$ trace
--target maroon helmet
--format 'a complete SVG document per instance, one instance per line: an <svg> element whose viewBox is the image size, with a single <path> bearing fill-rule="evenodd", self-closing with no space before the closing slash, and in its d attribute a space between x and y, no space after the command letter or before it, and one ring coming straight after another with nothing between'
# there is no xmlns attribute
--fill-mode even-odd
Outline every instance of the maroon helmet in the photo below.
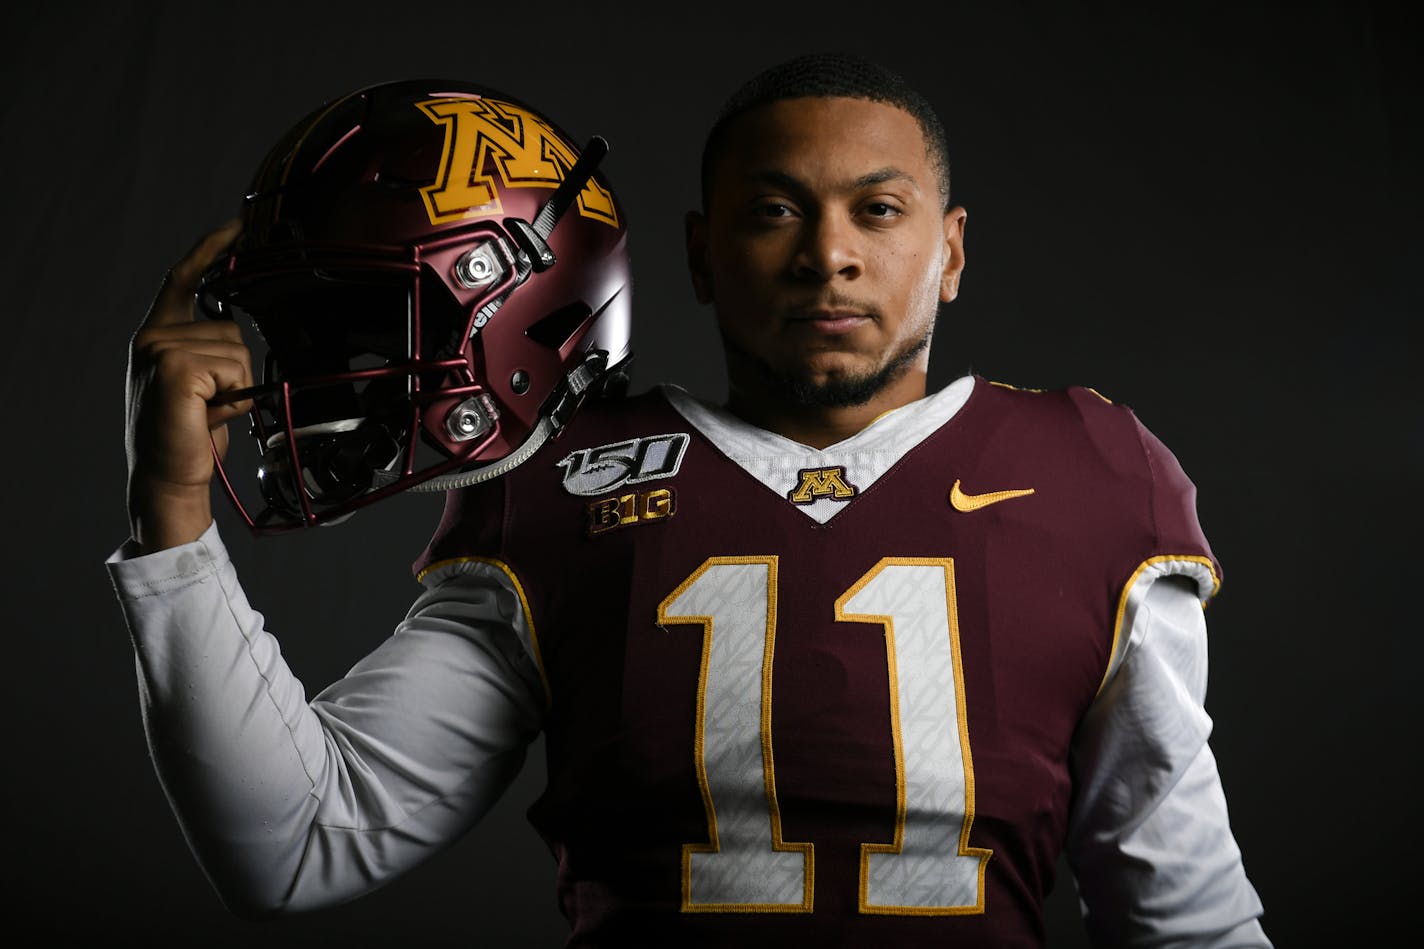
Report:
<svg viewBox="0 0 1424 949"><path fill-rule="evenodd" d="M336 522L362 506L405 489L446 490L497 476L521 463L563 426L586 394L626 384L630 326L629 269L624 215L606 182L593 172L608 146L596 137L580 151L546 117L510 96L465 82L423 79L373 85L330 102L297 123L267 155L244 202L244 230L226 258L209 272L197 294L208 316L245 320L266 345L261 382L251 389L223 393L217 401L255 400L251 415L263 509L252 514L220 461L217 469L243 520L258 533Z"/></svg>

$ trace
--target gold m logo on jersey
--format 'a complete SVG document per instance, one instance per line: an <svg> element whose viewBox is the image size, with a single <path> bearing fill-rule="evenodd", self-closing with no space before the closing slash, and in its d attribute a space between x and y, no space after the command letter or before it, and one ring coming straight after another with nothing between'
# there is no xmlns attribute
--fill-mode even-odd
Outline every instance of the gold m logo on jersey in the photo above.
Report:
<svg viewBox="0 0 1424 949"><path fill-rule="evenodd" d="M858 488L846 481L843 465L824 468L803 469L797 473L799 477L797 487L788 493L789 501L798 504L810 504L821 498L829 498L835 500L846 500L858 494Z"/></svg>
<svg viewBox="0 0 1424 949"><path fill-rule="evenodd" d="M556 188L577 157L575 151L538 116L516 105L495 99L439 98L418 103L418 107L433 121L444 125L445 137L437 183L420 189L430 221L435 224L468 218L503 216L504 212L493 176L485 171L490 161L506 188ZM591 178L577 198L578 214L617 227L618 219L611 193Z"/></svg>

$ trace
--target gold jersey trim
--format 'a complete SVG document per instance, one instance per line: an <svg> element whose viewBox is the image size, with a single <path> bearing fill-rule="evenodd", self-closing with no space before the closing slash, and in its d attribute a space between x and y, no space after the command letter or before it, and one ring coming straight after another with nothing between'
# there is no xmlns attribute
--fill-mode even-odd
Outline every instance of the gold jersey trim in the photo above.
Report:
<svg viewBox="0 0 1424 949"><path fill-rule="evenodd" d="M1111 647L1108 661L1096 693L1100 694L1121 663L1126 640L1123 627L1132 593L1145 572L1151 571L1157 573L1152 582L1164 576L1179 575L1191 576L1197 582L1199 591L1204 587L1203 580L1210 579L1211 590L1200 598L1204 607L1221 587L1221 580L1210 558L1201 555L1165 554L1148 558L1136 567L1122 588L1115 614Z"/></svg>
<svg viewBox="0 0 1424 949"><path fill-rule="evenodd" d="M552 703L552 693L530 605L522 584L513 569L504 561L494 558L478 556L465 556L446 559L434 562L423 569L416 576L417 581L423 583L424 579L432 573L446 568L457 567L467 564L482 564L495 568L504 574L512 586L519 600L541 682L544 688L546 710Z"/></svg>

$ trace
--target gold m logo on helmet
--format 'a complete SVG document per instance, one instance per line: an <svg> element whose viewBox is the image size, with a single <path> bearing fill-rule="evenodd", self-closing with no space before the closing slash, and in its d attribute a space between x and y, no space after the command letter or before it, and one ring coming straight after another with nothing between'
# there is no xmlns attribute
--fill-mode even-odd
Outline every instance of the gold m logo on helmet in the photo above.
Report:
<svg viewBox="0 0 1424 949"><path fill-rule="evenodd" d="M483 170L490 158L505 188L556 188L577 157L573 149L537 115L514 104L490 98L439 98L418 103L418 107L433 121L442 124L446 133L437 183L420 189L431 223L436 224L467 218L503 216L504 212L494 178ZM619 222L611 193L591 178L577 198L578 214L617 227Z"/></svg>
<svg viewBox="0 0 1424 949"><path fill-rule="evenodd" d="M788 493L789 500L797 504L810 504L821 498L831 498L835 500L845 500L855 496L858 492L857 487L845 481L845 473L843 465L824 468L801 469L797 487Z"/></svg>

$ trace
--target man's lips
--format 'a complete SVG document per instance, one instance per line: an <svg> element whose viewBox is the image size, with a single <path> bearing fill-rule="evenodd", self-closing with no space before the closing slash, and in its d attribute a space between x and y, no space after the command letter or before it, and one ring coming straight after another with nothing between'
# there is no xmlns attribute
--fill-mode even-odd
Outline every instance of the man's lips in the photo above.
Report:
<svg viewBox="0 0 1424 949"><path fill-rule="evenodd" d="M790 321L820 334L837 335L848 333L873 320L872 316L862 311L837 309L835 310L816 310L796 312L791 315Z"/></svg>

